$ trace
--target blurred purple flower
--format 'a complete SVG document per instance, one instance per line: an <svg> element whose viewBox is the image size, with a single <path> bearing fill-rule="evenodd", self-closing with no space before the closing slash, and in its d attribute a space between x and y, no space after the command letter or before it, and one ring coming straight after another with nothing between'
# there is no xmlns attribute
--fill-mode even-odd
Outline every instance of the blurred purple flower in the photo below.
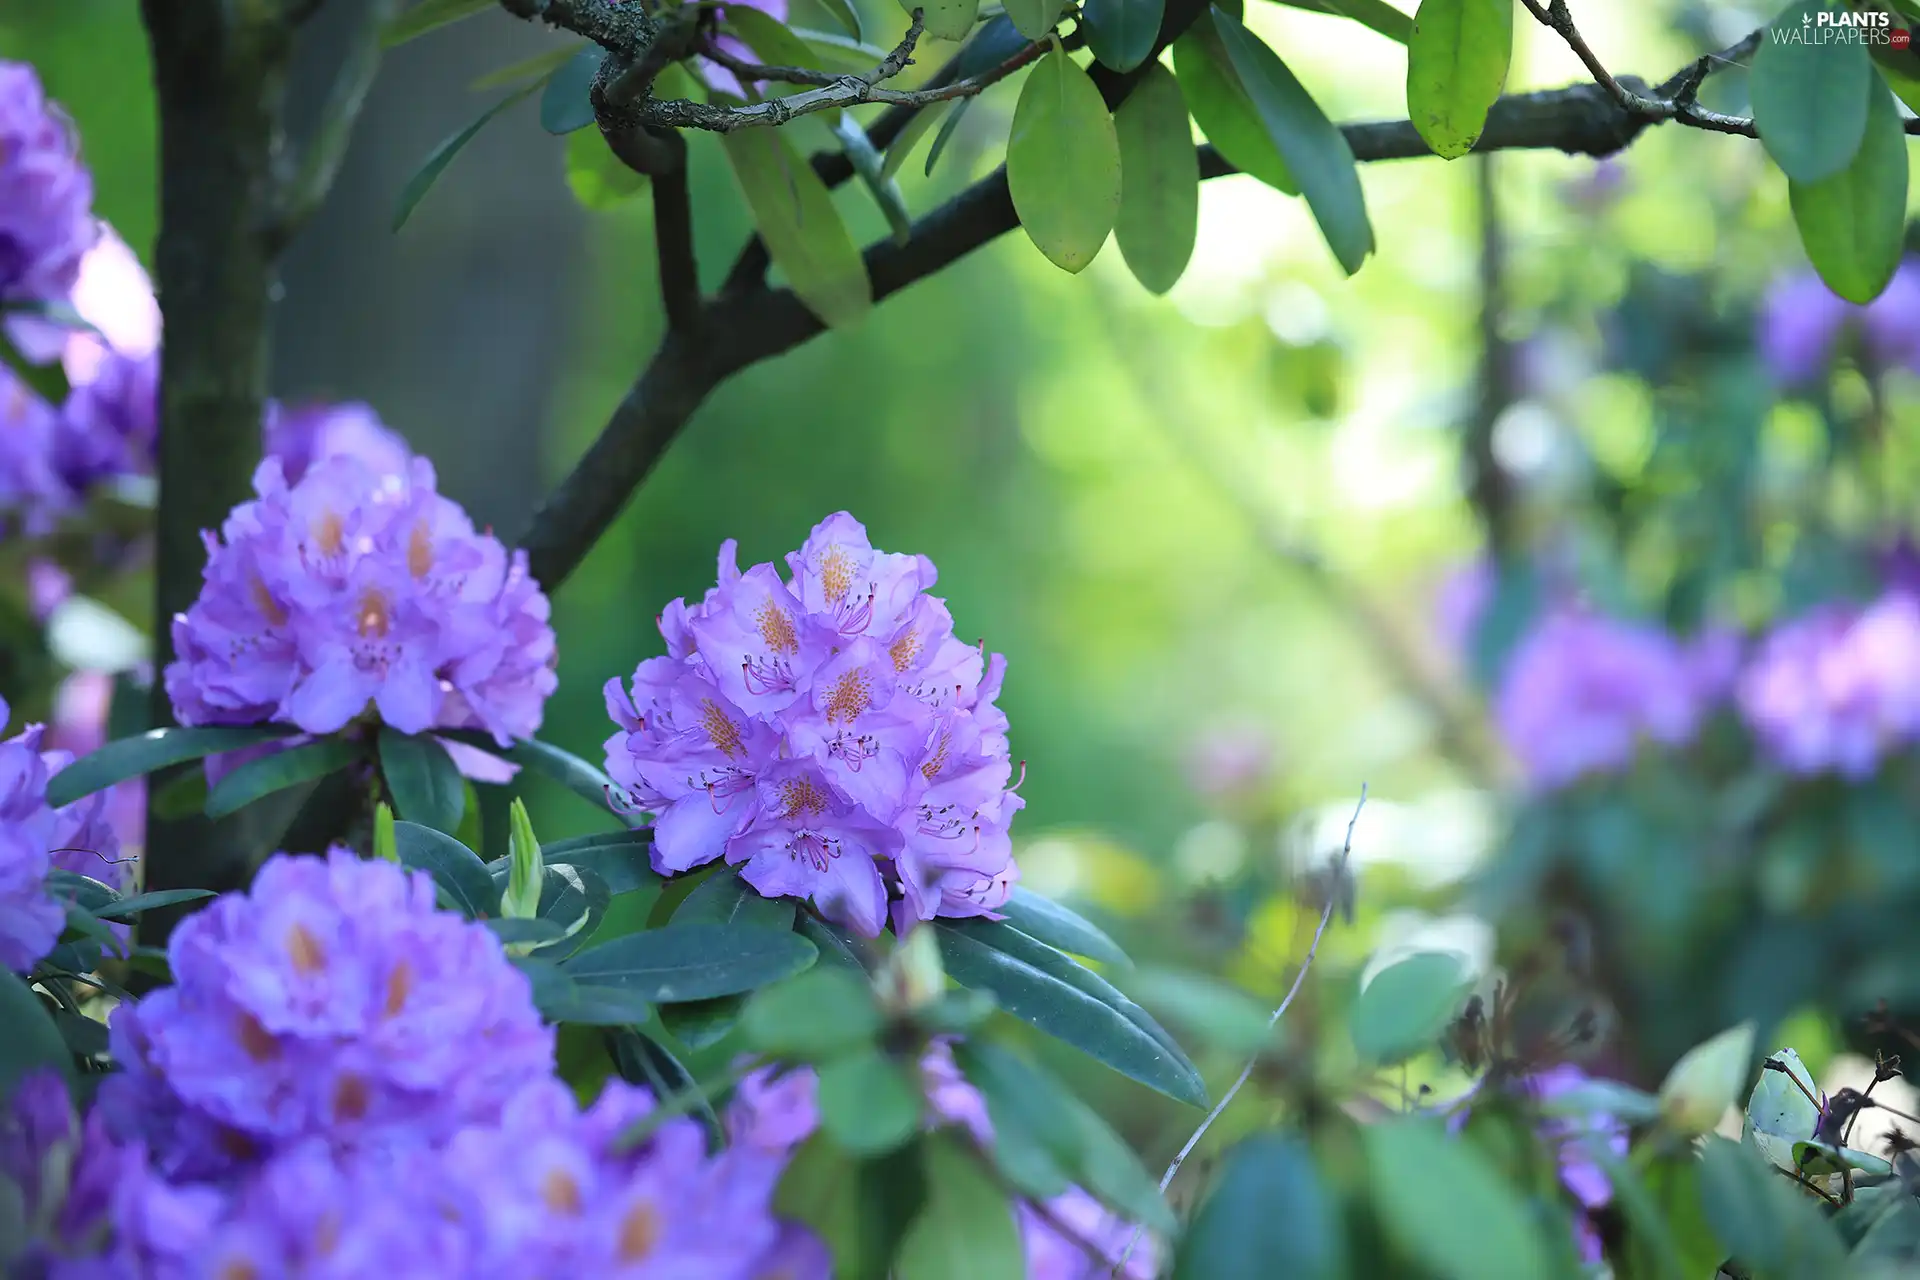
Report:
<svg viewBox="0 0 1920 1280"><path fill-rule="evenodd" d="M1612 1202L1613 1190L1609 1177L1596 1158L1593 1148L1597 1144L1616 1158L1624 1159L1628 1152L1628 1128L1610 1114L1591 1113L1581 1117L1559 1117L1544 1119L1538 1128L1542 1137L1557 1149L1560 1182L1581 1209L1576 1222L1576 1237L1586 1263L1602 1261L1600 1241L1590 1216ZM1517 1083L1520 1093L1539 1102L1554 1098L1591 1082L1589 1077L1576 1066L1564 1065L1536 1073Z"/></svg>
<svg viewBox="0 0 1920 1280"><path fill-rule="evenodd" d="M264 453L279 458L287 484L297 485L315 461L341 455L356 457L377 475L407 475L412 454L403 438L383 424L370 406L361 403L288 405L271 403L267 406L263 429Z"/></svg>
<svg viewBox="0 0 1920 1280"><path fill-rule="evenodd" d="M1643 740L1676 747L1691 740L1712 704L1723 695L1730 667L1727 637L1717 633L1689 648L1658 629L1612 620L1575 609L1558 609L1539 620L1512 653L1496 697L1495 716L1504 737L1534 784L1551 790L1591 774L1621 771L1630 765Z"/></svg>
<svg viewBox="0 0 1920 1280"><path fill-rule="evenodd" d="M1274 765L1276 751L1273 734L1257 723L1232 723L1214 726L1199 736L1190 748L1187 764L1189 784L1198 795L1215 798L1243 795L1260 787L1268 778Z"/></svg>
<svg viewBox="0 0 1920 1280"><path fill-rule="evenodd" d="M1498 575L1493 561L1484 554L1453 568L1442 581L1436 593L1433 608L1435 625L1444 650L1463 661L1470 652L1481 622L1497 591Z"/></svg>
<svg viewBox="0 0 1920 1280"><path fill-rule="evenodd" d="M159 362L157 353L133 356L110 352L94 367L90 380L74 386L60 412L52 445L51 466L76 500L96 483L152 471L158 430L158 390Z"/></svg>
<svg viewBox="0 0 1920 1280"><path fill-rule="evenodd" d="M88 814L88 821L104 821L121 853L121 858L77 840L62 840L52 856L55 864L124 890L132 881L132 859L125 854L144 845L146 778L136 777L100 792L100 811ZM76 671L62 682L55 694L53 717L46 734L46 747L71 757L84 756L105 744L114 689L114 677L103 671Z"/></svg>
<svg viewBox="0 0 1920 1280"><path fill-rule="evenodd" d="M1748 725L1782 767L1799 774L1833 772L1855 780L1871 775L1885 752L1920 735L1920 597L1894 590L1864 609L1830 605L1777 627L1765 640L1739 680L1738 701Z"/></svg>
<svg viewBox="0 0 1920 1280"><path fill-rule="evenodd" d="M709 59L699 58L697 64L700 76L710 88L745 100L747 93L734 73ZM788 16L788 0L733 0L739 7L757 10L778 22L785 22ZM725 53L747 62L765 62L741 40L729 34L720 34L714 38L714 43ZM717 12L723 22L727 9L721 8Z"/></svg>
<svg viewBox="0 0 1920 1280"><path fill-rule="evenodd" d="M1920 374L1920 259L1909 258L1900 265L1887 289L1871 303L1861 307L1836 296L1812 271L1793 273L1776 280L1762 306L1757 341L1762 356L1783 385L1796 385L1809 382L1825 370L1850 324L1858 329L1868 358L1880 367L1903 367Z"/></svg>
<svg viewBox="0 0 1920 1280"><path fill-rule="evenodd" d="M11 370L0 366L0 522L0 535L15 525L31 537L48 533L58 513L68 504L68 494L53 466L53 445L59 430L59 414Z"/></svg>
<svg viewBox="0 0 1920 1280"><path fill-rule="evenodd" d="M46 886L50 852L58 833L59 820L46 803L45 792L49 773L40 751L41 726L29 725L21 734L0 743L0 965L17 972L26 972L54 946L64 926L65 911ZM4 727L11 711L0 698L0 728Z"/></svg>
<svg viewBox="0 0 1920 1280"><path fill-rule="evenodd" d="M739 572L731 540L720 548L717 584L696 607L675 599L658 619L669 654L640 663L628 688L616 679L605 686L606 707L619 729L605 744L608 772L639 808L656 813L656 869L681 871L724 857L765 895L807 898L824 914L871 937L894 915L897 922L994 913L1017 878L1008 827L1023 802L1012 788L1006 717L996 705L1005 675L1005 659L956 640L944 601L926 594L938 575L926 557L876 552L859 523L843 511L818 524L800 550L787 556L790 582L770 563Z"/></svg>
<svg viewBox="0 0 1920 1280"><path fill-rule="evenodd" d="M46 98L35 70L23 62L0 62L0 300L65 301L75 284L83 255L96 241L100 229L91 212L93 189L90 175L80 160L76 135L68 118Z"/></svg>
<svg viewBox="0 0 1920 1280"><path fill-rule="evenodd" d="M53 1069L40 1069L20 1078L6 1107L0 1110L0 1181L10 1181L18 1191L27 1238L5 1242L19 1251L9 1275L61 1274L62 1260L96 1254L111 1226L111 1209L122 1188L141 1176L140 1151L114 1143L96 1118L83 1123L75 1114L66 1084Z"/></svg>

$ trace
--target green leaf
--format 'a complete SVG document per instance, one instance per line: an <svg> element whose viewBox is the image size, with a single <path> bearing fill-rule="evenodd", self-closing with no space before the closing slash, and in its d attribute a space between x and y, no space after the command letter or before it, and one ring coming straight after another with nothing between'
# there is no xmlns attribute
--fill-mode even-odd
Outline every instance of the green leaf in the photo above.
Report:
<svg viewBox="0 0 1920 1280"><path fill-rule="evenodd" d="M960 922L942 920L935 924L947 973L961 985L990 992L1005 1010L1137 1081L1189 1105L1205 1106L1206 1094L1196 1070L1153 1020L1119 992L1065 955L1047 948L1004 924L980 920Z"/></svg>
<svg viewBox="0 0 1920 1280"><path fill-rule="evenodd" d="M162 728L112 742L66 766L49 781L46 802L57 809L124 780L211 755L238 750L299 732L291 724L235 727L218 726Z"/></svg>
<svg viewBox="0 0 1920 1280"><path fill-rule="evenodd" d="M1597 1116L1608 1116L1630 1125L1643 1124L1658 1117L1660 1110L1659 1099L1654 1095L1611 1080L1586 1079L1539 1100L1536 1104L1539 1114L1549 1117L1583 1118Z"/></svg>
<svg viewBox="0 0 1920 1280"><path fill-rule="evenodd" d="M535 918L552 922L563 930L559 940L535 949L532 954L558 959L574 951L591 936L605 914L612 896L604 881L589 869L569 864L559 864L543 868L542 887Z"/></svg>
<svg viewBox="0 0 1920 1280"><path fill-rule="evenodd" d="M459 152L495 117L508 107L527 97L544 82L536 81L503 98L485 111L471 123L447 138L435 148L402 189L392 224L392 231L397 232L403 228L420 202Z"/></svg>
<svg viewBox="0 0 1920 1280"><path fill-rule="evenodd" d="M722 135L721 141L772 262L782 270L796 295L829 327L847 327L860 322L872 306L871 286L861 254L839 214L824 183L786 141L783 129L749 128Z"/></svg>
<svg viewBox="0 0 1920 1280"><path fill-rule="evenodd" d="M883 159L864 129L851 114L839 113L829 127L888 223L895 243L904 245L912 236L912 220L897 182L885 173Z"/></svg>
<svg viewBox="0 0 1920 1280"><path fill-rule="evenodd" d="M522 799L513 796L507 811L508 843L506 884L501 893L501 910L504 915L519 918L534 918L540 915L540 902L545 889L546 861ZM497 870L489 865L489 873L498 881Z"/></svg>
<svg viewBox="0 0 1920 1280"><path fill-rule="evenodd" d="M658 889L664 879L651 868L652 833L649 828L634 831L600 833L553 842L542 846L542 859L547 864L564 863L592 870L617 895L644 889ZM507 874L503 869L496 874L503 877Z"/></svg>
<svg viewBox="0 0 1920 1280"><path fill-rule="evenodd" d="M917 110L885 150L882 165L882 175L894 177L920 141L935 125L940 123L954 104L950 102L939 102Z"/></svg>
<svg viewBox="0 0 1920 1280"><path fill-rule="evenodd" d="M548 134L563 135L577 131L595 123L595 114L590 98L590 90L605 56L598 46L586 45L545 81L539 108L540 124Z"/></svg>
<svg viewBox="0 0 1920 1280"><path fill-rule="evenodd" d="M382 32L382 45L390 48L414 39L423 34L496 6L497 0L420 0L388 22Z"/></svg>
<svg viewBox="0 0 1920 1280"><path fill-rule="evenodd" d="M1409 114L1418 132L1437 155L1450 160L1468 154L1484 129L1489 109L1503 92L1512 53L1513 0L1421 0L1409 42L1406 92Z"/></svg>
<svg viewBox="0 0 1920 1280"><path fill-rule="evenodd" d="M1824 180L1810 183L1789 180L1791 208L1806 252L1824 281L1840 296L1861 305L1873 300L1886 288L1902 258L1909 173L1907 141L1898 105L1891 90L1877 77L1869 77L1870 112L1864 136L1850 164Z"/></svg>
<svg viewBox="0 0 1920 1280"><path fill-rule="evenodd" d="M1171 1235L1176 1222L1153 1177L1141 1166L1137 1155L1096 1113L1056 1079L1003 1046L975 1038L958 1044L954 1057L969 1081L983 1093L996 1134L996 1144L1008 1142L1010 1134L1022 1134L1030 1150L1045 1154L1063 1177L1084 1187L1129 1221L1142 1223L1151 1231Z"/></svg>
<svg viewBox="0 0 1920 1280"><path fill-rule="evenodd" d="M1203 14L1174 44L1175 72L1193 119L1207 139L1237 170L1288 194L1298 196L1300 188L1274 144L1213 25Z"/></svg>
<svg viewBox="0 0 1920 1280"><path fill-rule="evenodd" d="M924 176L930 177L936 164L972 103L972 98L963 98L957 102L946 116L929 149L923 172Z"/></svg>
<svg viewBox="0 0 1920 1280"><path fill-rule="evenodd" d="M1702 1141L1699 1190L1702 1215L1722 1245L1750 1274L1818 1280L1846 1273L1841 1241L1810 1198L1788 1180L1770 1172L1752 1151L1711 1133Z"/></svg>
<svg viewBox="0 0 1920 1280"><path fill-rule="evenodd" d="M1375 1209L1384 1230L1405 1253L1445 1280L1531 1280L1549 1274L1545 1250L1533 1217L1513 1187L1504 1182L1475 1146L1447 1134L1441 1127L1423 1119L1397 1118L1361 1127Z"/></svg>
<svg viewBox="0 0 1920 1280"><path fill-rule="evenodd" d="M617 207L647 189L647 179L623 163L612 151L599 131L580 130L568 135L566 143L566 176L569 188L577 202L588 210L601 211Z"/></svg>
<svg viewBox="0 0 1920 1280"><path fill-rule="evenodd" d="M1412 35L1413 19L1384 0L1279 0L1279 2L1295 8L1349 18L1401 44L1409 44Z"/></svg>
<svg viewBox="0 0 1920 1280"><path fill-rule="evenodd" d="M654 1010L641 994L622 987L576 983L550 962L529 957L514 960L534 981L533 1000L542 1017L549 1022L601 1027L630 1027L645 1023L653 1016Z"/></svg>
<svg viewBox="0 0 1920 1280"><path fill-rule="evenodd" d="M555 920L526 917L503 917L486 919L483 924L506 946L535 946L556 941L565 936L565 928Z"/></svg>
<svg viewBox="0 0 1920 1280"><path fill-rule="evenodd" d="M395 843L402 865L426 871L452 906L470 919L481 919L498 915L499 888L477 855L454 838L432 828L409 822L395 822Z"/></svg>
<svg viewBox="0 0 1920 1280"><path fill-rule="evenodd" d="M696 1053L721 1041L738 1027L746 997L736 995L713 999L664 1005L658 1011L662 1024L688 1052Z"/></svg>
<svg viewBox="0 0 1920 1280"><path fill-rule="evenodd" d="M1259 1133L1231 1149L1212 1190L1181 1241L1173 1274L1175 1280L1264 1280L1278 1275L1297 1280L1336 1280L1347 1275L1346 1241L1338 1203L1322 1181L1307 1143L1287 1132Z"/></svg>
<svg viewBox="0 0 1920 1280"><path fill-rule="evenodd" d="M863 940L857 939L842 927L825 921L807 911L802 911L797 924L797 931L815 944L819 951L822 965L830 965L861 977L864 982L868 973L867 964L863 956Z"/></svg>
<svg viewBox="0 0 1920 1280"><path fill-rule="evenodd" d="M530 79L545 80L579 52L582 46L576 44L548 49L524 59L487 73L473 80L468 87L475 92L517 86Z"/></svg>
<svg viewBox="0 0 1920 1280"><path fill-rule="evenodd" d="M561 785L604 811L615 812L612 800L613 783L601 769L556 745L535 739L521 740L503 751L489 736L474 734L473 744Z"/></svg>
<svg viewBox="0 0 1920 1280"><path fill-rule="evenodd" d="M1128 73L1143 64L1153 53L1164 14L1164 0L1084 0L1082 7L1082 28L1086 34L1087 43L1097 61L1115 71Z"/></svg>
<svg viewBox="0 0 1920 1280"><path fill-rule="evenodd" d="M1185 270L1196 242L1200 174L1187 108L1175 75L1158 63L1147 69L1114 116L1121 156L1122 194L1114 235L1127 265L1144 288L1156 295L1167 293Z"/></svg>
<svg viewBox="0 0 1920 1280"><path fill-rule="evenodd" d="M869 984L841 968L819 966L778 985L760 990L746 1004L742 1025L749 1044L758 1052L775 1057L815 1062L871 1043L881 1030L881 1016Z"/></svg>
<svg viewBox="0 0 1920 1280"><path fill-rule="evenodd" d="M671 918L674 923L706 922L787 932L793 928L797 904L791 899L766 898L731 868L723 868L697 886L676 909Z"/></svg>
<svg viewBox="0 0 1920 1280"><path fill-rule="evenodd" d="M820 70L825 69L819 54L781 21L762 11L741 6L726 11L725 25L749 47L759 62L765 65L802 67ZM799 91L803 87L775 82L765 85L765 92L781 94ZM864 69L871 70L871 63Z"/></svg>
<svg viewBox="0 0 1920 1280"><path fill-rule="evenodd" d="M1335 256L1349 275L1357 272L1375 245L1353 154L1341 131L1327 117L1275 53L1216 5L1210 17L1232 64L1272 142L1285 161L1289 174L1296 180Z"/></svg>
<svg viewBox="0 0 1920 1280"><path fill-rule="evenodd" d="M447 749L428 735L405 735L383 724L378 738L380 767L400 818L452 834L457 833L465 811L465 781Z"/></svg>
<svg viewBox="0 0 1920 1280"><path fill-rule="evenodd" d="M11 1098L14 1090L23 1077L42 1068L53 1068L71 1086L74 1075L72 1057L44 1002L20 976L0 969L0 1026L6 1027L6 1034L0 1037L0 1104Z"/></svg>
<svg viewBox="0 0 1920 1280"><path fill-rule="evenodd" d="M1816 14L1847 12L1844 3L1815 4L1792 0L1776 19L1755 52L1748 77L1754 123L1766 151L1789 178L1800 183L1814 183L1845 170L1861 146L1867 130L1871 57L1864 42L1818 43L1810 39Z"/></svg>
<svg viewBox="0 0 1920 1280"><path fill-rule="evenodd" d="M796 27L789 29L808 46L819 66L826 70L863 75L870 73L887 55L890 50L883 50L863 41L834 33Z"/></svg>
<svg viewBox="0 0 1920 1280"><path fill-rule="evenodd" d="M395 819L391 806L383 801L375 804L373 837L371 850L373 858L397 863L399 859L394 832Z"/></svg>
<svg viewBox="0 0 1920 1280"><path fill-rule="evenodd" d="M1104 932L1095 925L1063 905L1023 886L1015 886L1009 899L1000 909L1009 924L1031 938L1061 951L1120 966L1130 966L1131 962L1124 951Z"/></svg>
<svg viewBox="0 0 1920 1280"><path fill-rule="evenodd" d="M835 1144L825 1132L816 1132L791 1156L774 1195L774 1211L781 1218L806 1225L825 1243L833 1256L835 1280L889 1280L890 1268L902 1233L917 1216L927 1191L918 1149L910 1148L871 1160L859 1160Z"/></svg>
<svg viewBox="0 0 1920 1280"><path fill-rule="evenodd" d="M1241 990L1209 975L1166 969L1143 969L1125 980L1128 991L1143 1004L1189 1030L1206 1043L1244 1056L1269 1048L1277 1040L1270 1012Z"/></svg>
<svg viewBox="0 0 1920 1280"><path fill-rule="evenodd" d="M588 948L563 962L560 969L579 984L620 987L656 1004L708 999L749 991L800 972L812 964L817 954L812 944L795 934L745 926L704 923L672 923L662 928L643 931Z"/></svg>
<svg viewBox="0 0 1920 1280"><path fill-rule="evenodd" d="M1052 263L1072 273L1084 269L1100 251L1118 216L1121 193L1120 151L1116 130L1103 98L1091 78L1057 47L1028 73L1015 111L1007 151L1007 178L1013 204L1030 239Z"/></svg>
<svg viewBox="0 0 1920 1280"><path fill-rule="evenodd" d="M130 919L146 911L216 896L213 891L202 889L176 889L140 893L92 910L91 914L98 920L115 921Z"/></svg>
<svg viewBox="0 0 1920 1280"><path fill-rule="evenodd" d="M1894 52L1876 44L1870 51L1881 76L1896 95L1910 109L1920 113L1920 63L1915 62L1908 51Z"/></svg>
<svg viewBox="0 0 1920 1280"><path fill-rule="evenodd" d="M923 10L925 33L939 39L958 42L967 38L975 24L980 0L899 0L902 10L910 15L917 8Z"/></svg>
<svg viewBox="0 0 1920 1280"><path fill-rule="evenodd" d="M239 765L211 788L205 808L207 816L216 820L230 815L267 796L289 788L320 779L354 764L364 757L360 743L340 738L327 738L286 749Z"/></svg>
<svg viewBox="0 0 1920 1280"><path fill-rule="evenodd" d="M204 768L183 771L156 789L151 804L157 814L167 821L178 821L200 815L204 810L209 790Z"/></svg>
<svg viewBox="0 0 1920 1280"><path fill-rule="evenodd" d="M923 1145L927 1182L927 1202L908 1230L894 1268L898 1280L979 1280L983 1277L1018 1277L1026 1272L1019 1232L1007 1198L959 1136L948 1130L932 1134Z"/></svg>
<svg viewBox="0 0 1920 1280"><path fill-rule="evenodd" d="M1409 956L1379 971L1358 996L1349 1018L1350 1033L1361 1060L1370 1065L1393 1065L1435 1046L1458 1011L1470 985L1459 957L1451 953L1425 952Z"/></svg>
<svg viewBox="0 0 1920 1280"><path fill-rule="evenodd" d="M1006 15L1020 34L1030 40L1035 41L1045 39L1059 21L1063 5L1062 0L1006 0L1004 7Z"/></svg>
<svg viewBox="0 0 1920 1280"><path fill-rule="evenodd" d="M857 9L847 0L819 0L820 6L849 36L856 40L863 39L863 26Z"/></svg>
<svg viewBox="0 0 1920 1280"><path fill-rule="evenodd" d="M855 1154L866 1156L883 1154L903 1146L921 1127L923 1100L918 1081L878 1050L870 1047L823 1062L818 1071L818 1101L822 1127L841 1147Z"/></svg>

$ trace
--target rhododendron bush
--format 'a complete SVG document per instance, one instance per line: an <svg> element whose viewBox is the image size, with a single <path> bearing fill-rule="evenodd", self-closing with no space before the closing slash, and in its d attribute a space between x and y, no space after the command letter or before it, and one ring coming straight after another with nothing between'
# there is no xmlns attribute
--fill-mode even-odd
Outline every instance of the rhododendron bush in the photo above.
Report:
<svg viewBox="0 0 1920 1280"><path fill-rule="evenodd" d="M1909 483L1920 422L1920 232L1906 218L1920 76L1912 0L1753 14L1662 82L1609 72L1567 0L1281 0L1348 35L1404 46L1406 121L1336 126L1316 66L1241 4L1146 0L910 6L618 0L144 0L160 141L161 233L150 255L103 221L79 132L28 62L0 61L0 785L0 1274L30 1280L632 1276L682 1280L1357 1280L1896 1276L1920 1267L1920 1114L1899 1058L1919 1050L1920 564ZM1483 404L1460 443L1483 553L1453 567L1421 653L1317 552L1283 556L1337 598L1433 724L1431 754L1474 782L1484 852L1460 884L1361 876L1373 842L1442 841L1335 749L1342 812L1306 814L1249 691L1243 724L1198 738L1192 790L1210 816L1160 869L1038 838L1026 779L1082 768L1123 801L1098 716L1047 741L1024 709L1060 672L963 606L1018 566L914 550L895 515L780 504L778 555L745 530L698 539L714 570L572 629L552 602L708 393L1018 226L1047 264L1080 274L1109 239L1149 295L1172 290L1196 254L1200 183L1238 172L1300 206L1342 279L1375 255L1362 163L1533 148L1607 157L1658 125L1684 145L1741 147L1747 183L1780 178L1808 268L1716 264L1682 280L1604 255L1508 290L1496 188L1482 191ZM400 194L396 231L488 120L533 95L582 204L647 204L662 343L597 440L516 537L476 521L404 424L354 401L266 398L277 267L338 176L383 50L482 15L560 30L565 41L481 80L507 96L433 152ZM916 219L897 175L922 139L930 176L972 102L1018 77L1002 164ZM1160 743L1201 721L1182 684L1114 680L1107 638L1072 635L1077 673ZM691 144L710 134L753 232L724 278L699 268ZM312 132L288 142L285 87L313 16L353 8L354 40ZM1518 16L1592 77L1567 89L1507 92ZM1221 629L1203 563L1180 547L1176 610L1143 595L1139 615ZM1554 198L1595 227L1626 179L1602 167ZM861 251L832 189L854 181L886 238ZM1610 438L1587 410L1607 397L1637 405L1633 439ZM564 732L566 689L592 686L594 732ZM1300 356L1301 316L1272 305L1265 323ZM1572 377L1544 343L1602 353Z"/></svg>

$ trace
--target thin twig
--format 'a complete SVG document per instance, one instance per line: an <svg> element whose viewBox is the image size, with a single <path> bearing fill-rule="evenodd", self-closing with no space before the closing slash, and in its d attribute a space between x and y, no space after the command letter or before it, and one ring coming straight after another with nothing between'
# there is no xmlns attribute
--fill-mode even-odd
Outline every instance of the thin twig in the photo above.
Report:
<svg viewBox="0 0 1920 1280"><path fill-rule="evenodd" d="M358 119L378 73L382 52L382 32L399 8L398 0L372 0L332 85L316 132L298 172L286 181L279 196L268 237L272 251L284 247L322 206L345 160Z"/></svg>
<svg viewBox="0 0 1920 1280"><path fill-rule="evenodd" d="M1227 1109L1250 1078L1260 1058L1258 1054L1250 1058L1234 1082L1203 1120L1170 1163L1159 1182L1160 1192L1165 1192L1182 1166L1217 1119ZM1267 1025L1268 1034L1278 1024L1303 986L1334 912L1339 896L1330 892L1306 953L1286 994L1270 1016ZM1334 869L1336 878L1344 873L1351 854L1353 832L1368 795L1367 785L1363 782L1358 802L1349 822L1342 848ZM1118 1275L1130 1257L1144 1229L1137 1226L1112 1274Z"/></svg>

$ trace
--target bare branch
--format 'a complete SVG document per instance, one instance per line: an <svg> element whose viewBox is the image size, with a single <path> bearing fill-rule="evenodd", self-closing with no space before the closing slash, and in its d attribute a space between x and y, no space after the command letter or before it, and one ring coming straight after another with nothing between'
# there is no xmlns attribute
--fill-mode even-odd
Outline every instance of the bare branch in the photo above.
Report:
<svg viewBox="0 0 1920 1280"><path fill-rule="evenodd" d="M628 61L640 60L652 45L656 29L655 21L641 4L622 5L614 0L500 0L502 8L512 15L528 21L536 21L577 34Z"/></svg>
<svg viewBox="0 0 1920 1280"><path fill-rule="evenodd" d="M664 133L659 138L671 148L674 163L652 174L653 210L660 287L668 325L671 330L686 330L699 323L701 302L694 245L690 190L686 165L686 144L678 134Z"/></svg>
<svg viewBox="0 0 1920 1280"><path fill-rule="evenodd" d="M317 130L298 172L283 182L267 234L271 252L284 248L322 206L344 162L359 115L376 78L382 55L382 32L399 8L399 0L372 0L330 90Z"/></svg>

